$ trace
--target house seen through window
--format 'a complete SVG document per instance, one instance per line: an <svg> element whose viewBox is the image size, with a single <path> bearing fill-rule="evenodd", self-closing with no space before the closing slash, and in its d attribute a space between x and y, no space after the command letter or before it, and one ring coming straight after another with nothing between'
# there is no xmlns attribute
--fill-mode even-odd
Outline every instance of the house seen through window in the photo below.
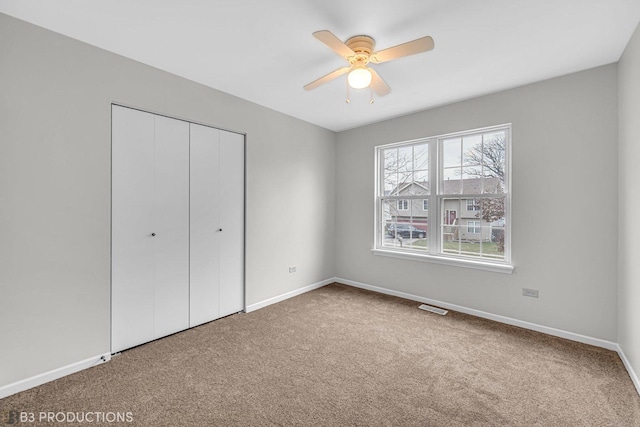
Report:
<svg viewBox="0 0 640 427"><path fill-rule="evenodd" d="M376 249L458 259L478 259L493 263L510 263L509 206L510 197L509 174L510 125L494 127L376 147L377 174L376 219Z"/></svg>

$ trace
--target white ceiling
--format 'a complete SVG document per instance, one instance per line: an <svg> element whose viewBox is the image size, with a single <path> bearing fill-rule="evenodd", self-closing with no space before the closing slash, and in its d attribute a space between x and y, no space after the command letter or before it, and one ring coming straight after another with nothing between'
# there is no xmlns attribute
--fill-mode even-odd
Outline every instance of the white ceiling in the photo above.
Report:
<svg viewBox="0 0 640 427"><path fill-rule="evenodd" d="M640 0L269 0L0 0L0 11L24 20L332 130L338 131L477 96L618 61L640 18ZM379 50L428 35L436 41L433 51L374 66L392 89L392 93L368 104L368 90L352 91L350 105L345 103L346 75L307 93L303 85L347 63L312 36L313 31L328 29L343 40L360 33L373 36Z"/></svg>

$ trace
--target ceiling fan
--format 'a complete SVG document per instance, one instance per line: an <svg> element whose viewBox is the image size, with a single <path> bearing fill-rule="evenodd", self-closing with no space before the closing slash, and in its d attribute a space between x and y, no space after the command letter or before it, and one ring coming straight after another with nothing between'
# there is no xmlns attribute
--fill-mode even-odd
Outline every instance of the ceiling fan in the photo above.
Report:
<svg viewBox="0 0 640 427"><path fill-rule="evenodd" d="M360 89L370 87L371 91L370 103L373 103L373 90L379 96L387 95L391 91L389 87L374 69L368 66L371 63L377 64L411 55L429 51L434 48L434 40L428 36L424 37L392 47L374 52L375 42L372 37L364 35L353 36L344 43L328 30L313 32L313 36L322 42L347 61L349 65L338 69L306 85L304 89L309 90L313 89L338 77L348 73L347 80L348 84L347 88ZM349 103L349 96L347 92L347 103Z"/></svg>

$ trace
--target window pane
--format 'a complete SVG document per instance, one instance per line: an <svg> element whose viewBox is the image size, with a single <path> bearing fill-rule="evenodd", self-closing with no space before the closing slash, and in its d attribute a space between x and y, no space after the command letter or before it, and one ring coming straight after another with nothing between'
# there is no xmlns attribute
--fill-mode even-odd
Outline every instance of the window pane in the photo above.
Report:
<svg viewBox="0 0 640 427"><path fill-rule="evenodd" d="M443 242L443 252L448 254L465 256L468 257L487 258L489 259L500 260L504 259L504 253L497 250L497 243L484 240L469 241L461 238L451 241ZM481 234L485 234L484 230Z"/></svg>
<svg viewBox="0 0 640 427"><path fill-rule="evenodd" d="M397 222L398 211L397 210L397 200L384 200L381 205L381 213L380 217L383 222L389 223L393 223Z"/></svg>
<svg viewBox="0 0 640 427"><path fill-rule="evenodd" d="M417 194L429 194L429 171L417 171L413 173L413 177L414 181L422 187L423 191Z"/></svg>
<svg viewBox="0 0 640 427"><path fill-rule="evenodd" d="M495 178L502 184L502 188L504 188L506 153L506 132L504 131L488 133L483 135L482 154L481 162L484 176Z"/></svg>
<svg viewBox="0 0 640 427"><path fill-rule="evenodd" d="M499 178L493 177L485 177L483 180L483 187L484 187L483 191L486 195L487 193L494 194L499 194L504 192L503 182Z"/></svg>
<svg viewBox="0 0 640 427"><path fill-rule="evenodd" d="M403 195L401 194L406 194L406 191L408 191L408 186L412 181L412 172L404 172L402 171L398 173L398 194Z"/></svg>
<svg viewBox="0 0 640 427"><path fill-rule="evenodd" d="M484 246L491 246L491 250L485 248L485 252L493 257L504 259L505 227L506 223L505 216L505 197L496 197L494 198L485 198L481 199L481 217L483 221L482 226L487 229L483 231L484 239L491 243Z"/></svg>
<svg viewBox="0 0 640 427"><path fill-rule="evenodd" d="M457 222L461 206L460 199L443 199L442 204L442 220L444 225L458 225Z"/></svg>
<svg viewBox="0 0 640 427"><path fill-rule="evenodd" d="M417 171L413 173L413 184L405 188L400 194L419 195L429 194L428 171Z"/></svg>
<svg viewBox="0 0 640 427"><path fill-rule="evenodd" d="M460 194L462 190L461 169L459 168L445 168L443 171L443 194Z"/></svg>
<svg viewBox="0 0 640 427"><path fill-rule="evenodd" d="M399 214L405 215L405 213L401 213L400 211L407 211L409 205L408 200L404 199L406 200L398 200L397 203L397 207Z"/></svg>
<svg viewBox="0 0 640 427"><path fill-rule="evenodd" d="M486 198L479 199L480 211L480 218L484 219L486 222L496 226L504 227L505 223L505 201L504 197L492 197Z"/></svg>
<svg viewBox="0 0 640 427"><path fill-rule="evenodd" d="M490 226L483 226L481 234L483 238L481 242L481 257L486 258L504 260L504 229L499 230L495 230Z"/></svg>
<svg viewBox="0 0 640 427"><path fill-rule="evenodd" d="M481 225L480 221L474 220L469 220L467 223L467 233L470 234L480 234L481 232L481 228L480 230Z"/></svg>
<svg viewBox="0 0 640 427"><path fill-rule="evenodd" d="M424 143L426 144L421 144L414 146L414 155L413 170L428 170L428 144Z"/></svg>
<svg viewBox="0 0 640 427"><path fill-rule="evenodd" d="M482 193L482 177L484 176L482 164L482 135L472 135L468 136L465 136L462 144L463 158L462 179L463 179L462 190L463 194L478 194Z"/></svg>
<svg viewBox="0 0 640 427"><path fill-rule="evenodd" d="M411 202L411 223L404 225L405 229L403 234L405 247L420 250L427 250L427 212L422 209L423 199L413 199Z"/></svg>
<svg viewBox="0 0 640 427"><path fill-rule="evenodd" d="M443 154L443 167L445 168L462 165L461 158L461 145L462 141L461 138L456 138L450 139L443 140L442 144Z"/></svg>
<svg viewBox="0 0 640 427"><path fill-rule="evenodd" d="M442 253L470 257L486 258L500 260L504 260L504 234L505 226L504 197L468 199L443 199L443 221L441 227ZM464 207L464 210L456 210Z"/></svg>
<svg viewBox="0 0 640 427"><path fill-rule="evenodd" d="M398 149L397 167L398 171L412 172L413 168L413 147L404 147Z"/></svg>
<svg viewBox="0 0 640 427"><path fill-rule="evenodd" d="M426 193L424 194L428 194L428 187L429 175L427 170L419 170L414 172L414 182L421 184L425 189Z"/></svg>
<svg viewBox="0 0 640 427"><path fill-rule="evenodd" d="M468 213L472 214L476 211L477 211L481 210L480 201L476 199L467 199L466 202L466 209Z"/></svg>
<svg viewBox="0 0 640 427"><path fill-rule="evenodd" d="M398 154L398 149L385 149L384 152L384 174L396 174L398 170L398 160L397 162Z"/></svg>
<svg viewBox="0 0 640 427"><path fill-rule="evenodd" d="M463 156L464 174L463 179L480 178L484 176L482 167L483 161L482 140L482 135L472 135L463 137Z"/></svg>
<svg viewBox="0 0 640 427"><path fill-rule="evenodd" d="M442 225L442 253L459 254L459 234L457 226L449 225Z"/></svg>
<svg viewBox="0 0 640 427"><path fill-rule="evenodd" d="M390 230L392 230L395 225L397 221L397 200L384 200L381 205L381 210L380 217L382 221L381 226L381 240L382 246L396 246L395 241L390 235Z"/></svg>
<svg viewBox="0 0 640 427"><path fill-rule="evenodd" d="M483 177L482 173L482 169L481 166L464 166L462 169L462 179L474 179L479 180Z"/></svg>
<svg viewBox="0 0 640 427"><path fill-rule="evenodd" d="M471 174L463 173L462 186L462 194L482 194L483 179L478 177L472 177L475 175ZM465 173L467 168L464 167Z"/></svg>
<svg viewBox="0 0 640 427"><path fill-rule="evenodd" d="M398 176L395 172L391 174L385 174L384 181L384 195L396 195L398 190Z"/></svg>

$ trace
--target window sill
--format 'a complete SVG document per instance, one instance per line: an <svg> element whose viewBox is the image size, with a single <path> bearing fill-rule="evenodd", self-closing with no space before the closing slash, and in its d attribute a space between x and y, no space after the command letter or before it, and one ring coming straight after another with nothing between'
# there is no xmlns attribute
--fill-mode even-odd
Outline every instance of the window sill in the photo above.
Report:
<svg viewBox="0 0 640 427"><path fill-rule="evenodd" d="M495 263L487 261L481 261L468 259L464 259L426 254L420 254L409 252L385 249L371 249L374 255L386 256L390 257L428 262L466 268L509 274L513 272L515 267L511 264L499 263Z"/></svg>

